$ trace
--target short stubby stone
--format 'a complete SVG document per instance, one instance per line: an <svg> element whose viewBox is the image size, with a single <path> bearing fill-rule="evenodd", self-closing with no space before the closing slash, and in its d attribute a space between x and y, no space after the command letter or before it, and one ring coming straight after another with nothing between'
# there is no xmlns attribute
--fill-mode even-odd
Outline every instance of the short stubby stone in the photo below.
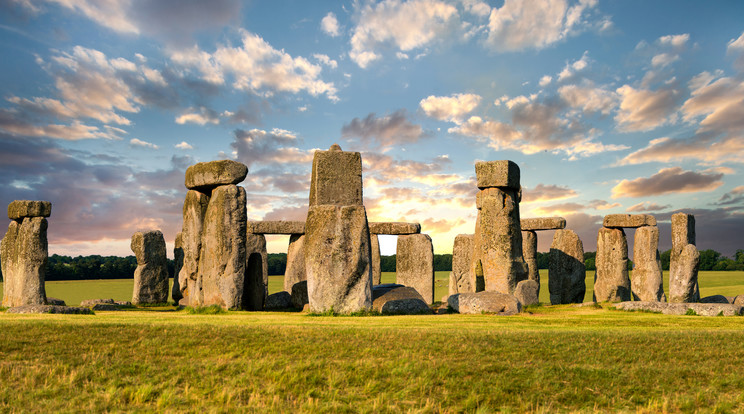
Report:
<svg viewBox="0 0 744 414"><path fill-rule="evenodd" d="M609 228L636 228L646 226L656 226L657 223L655 218L651 215L643 214L612 214L604 217L603 226Z"/></svg>
<svg viewBox="0 0 744 414"><path fill-rule="evenodd" d="M52 203L48 201L15 200L8 205L8 217L12 220L16 220L28 217L48 217L51 215Z"/></svg>
<svg viewBox="0 0 744 414"><path fill-rule="evenodd" d="M515 296L504 293L488 291L471 293L461 293L449 296L448 301L448 305L455 311L462 314L472 314L491 313L499 315L513 315L521 312L522 306Z"/></svg>
<svg viewBox="0 0 744 414"><path fill-rule="evenodd" d="M6 310L6 313L17 314L87 314L91 315L95 313L90 308L80 307L75 307L55 305L24 305L22 306L12 307Z"/></svg>
<svg viewBox="0 0 744 414"><path fill-rule="evenodd" d="M373 287L372 292L373 303L372 308L376 311L385 314L399 315L402 314L433 314L432 310L427 304L422 296L413 288L397 284L381 284Z"/></svg>
<svg viewBox="0 0 744 414"><path fill-rule="evenodd" d="M475 168L477 180L477 188L482 189L496 187L501 187L516 190L520 190L520 170L517 164L509 160L502 160L498 161L483 161L475 163Z"/></svg>
<svg viewBox="0 0 744 414"><path fill-rule="evenodd" d="M420 233L421 227L419 223L395 222L369 222L369 230L371 234L396 235L401 235L416 234Z"/></svg>
<svg viewBox="0 0 744 414"><path fill-rule="evenodd" d="M268 295L264 306L264 310L283 310L288 309L292 307L291 295L285 291L281 291L273 294Z"/></svg>
<svg viewBox="0 0 744 414"><path fill-rule="evenodd" d="M528 279L536 281L538 288L538 296L539 294L539 290L540 276L537 261L537 235L536 231L527 230L529 231L522 230L522 248L523 256L528 268Z"/></svg>
<svg viewBox="0 0 744 414"><path fill-rule="evenodd" d="M597 250L595 261L596 269L594 281L594 290L593 297L596 302L616 302L629 301L631 297L631 287L628 272L628 249L626 236L622 228L609 228L603 227L598 231Z"/></svg>
<svg viewBox="0 0 744 414"><path fill-rule="evenodd" d="M735 316L744 314L744 306L725 303L677 303L651 302L635 301L633 302L622 302L615 305L616 309L628 311L641 311L661 313L669 315L686 315L692 312L696 315L701 316Z"/></svg>
<svg viewBox="0 0 744 414"><path fill-rule="evenodd" d="M239 162L231 160L218 160L220 161L203 162L195 164L187 168L185 175L185 186L189 189L195 189L208 193L214 188L222 185L237 184L244 180L248 172L247 166Z"/></svg>
<svg viewBox="0 0 744 414"><path fill-rule="evenodd" d="M377 234L370 234L371 261L372 273L372 282L373 286L381 284L381 256L380 252L379 239Z"/></svg>
<svg viewBox="0 0 744 414"><path fill-rule="evenodd" d="M315 151L312 167L310 192L309 197L309 206L322 205L363 205L362 180L362 162L360 153L343 151L339 150Z"/></svg>
<svg viewBox="0 0 744 414"><path fill-rule="evenodd" d="M42 217L24 217L26 218L11 221L7 231L0 244L0 265L3 277L3 295L2 306L9 307L28 305L43 305L47 303L45 287L45 280L48 257L48 249L47 232L48 224L46 219Z"/></svg>
<svg viewBox="0 0 744 414"><path fill-rule="evenodd" d="M294 308L302 310L309 302L308 297L308 285L307 280L305 280L294 284L291 289L291 303Z"/></svg>
<svg viewBox="0 0 744 414"><path fill-rule="evenodd" d="M712 295L710 296L704 297L700 299L700 303L715 303L724 304L731 303L727 297L722 295Z"/></svg>
<svg viewBox="0 0 744 414"><path fill-rule="evenodd" d="M241 304L243 310L258 311L264 309L264 303L268 295L268 258L265 235L261 234L246 233L246 254L247 260L245 277L242 289L242 297Z"/></svg>
<svg viewBox="0 0 744 414"><path fill-rule="evenodd" d="M305 221L248 221L247 233L262 234L286 235L299 234L305 234Z"/></svg>
<svg viewBox="0 0 744 414"><path fill-rule="evenodd" d="M519 282L515 291L514 295L520 303L524 306L534 305L539 303L539 283L534 280L525 280Z"/></svg>
<svg viewBox="0 0 744 414"><path fill-rule="evenodd" d="M532 231L553 230L564 229L566 226L566 222L565 218L561 217L545 217L541 218L529 218L520 220L521 230L524 231Z"/></svg>
<svg viewBox="0 0 744 414"><path fill-rule="evenodd" d="M548 281L551 304L583 303L586 291L585 279L586 275L583 254L583 243L573 230L564 229L556 231L550 248Z"/></svg>
<svg viewBox="0 0 744 414"><path fill-rule="evenodd" d="M698 273L700 261L700 255L695 245L691 244L687 244L679 253L675 253L675 247L673 246L670 263L669 282L669 302L683 302L687 303L698 302L700 298L698 279Z"/></svg>
<svg viewBox="0 0 744 414"><path fill-rule="evenodd" d="M666 298L663 287L663 272L658 248L659 240L659 229L655 226L646 226L637 229L635 232L634 243L634 268L632 273L631 288L634 300L641 301L661 301L665 302Z"/></svg>
<svg viewBox="0 0 744 414"><path fill-rule="evenodd" d="M434 303L434 270L433 263L434 257L432 240L430 236L426 234L415 234L411 235L400 235L397 240L396 263L396 279L398 283L414 288L423 298L428 303Z"/></svg>
<svg viewBox="0 0 744 414"><path fill-rule="evenodd" d="M474 292L475 288L472 279L471 267L474 235L466 234L460 234L455 237L453 248L452 265L452 272L450 273L449 290L450 295L461 293Z"/></svg>
<svg viewBox="0 0 744 414"><path fill-rule="evenodd" d="M132 237L131 248L135 255L137 262L137 266L134 273L134 278L132 302L136 304L149 303L165 303L168 299L169 278L167 266L166 244L162 232L158 230L143 232L136 232Z"/></svg>
<svg viewBox="0 0 744 414"><path fill-rule="evenodd" d="M287 254L287 264L285 269L284 282L284 291L292 293L294 285L307 280L305 267L304 248L304 242L305 238L304 234L295 234L290 236Z"/></svg>

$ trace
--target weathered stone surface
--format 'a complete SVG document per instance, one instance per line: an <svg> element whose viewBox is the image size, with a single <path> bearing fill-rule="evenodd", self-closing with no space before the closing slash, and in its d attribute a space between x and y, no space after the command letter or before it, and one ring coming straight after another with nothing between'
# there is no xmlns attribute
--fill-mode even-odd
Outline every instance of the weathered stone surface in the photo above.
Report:
<svg viewBox="0 0 744 414"><path fill-rule="evenodd" d="M490 291L472 293L461 293L449 296L448 301L448 305L455 311L462 314L470 314L493 313L499 315L513 315L521 312L522 306L516 297L509 294Z"/></svg>
<svg viewBox="0 0 744 414"><path fill-rule="evenodd" d="M535 218L521 219L520 222L522 231L532 231L551 230L564 229L566 226L566 222L565 218L561 217L546 217L542 218Z"/></svg>
<svg viewBox="0 0 744 414"><path fill-rule="evenodd" d="M64 300L56 298L48 297L47 298L47 304L49 305L62 306L66 306L66 304Z"/></svg>
<svg viewBox="0 0 744 414"><path fill-rule="evenodd" d="M728 300L728 298L722 295L711 295L713 296L709 296L701 298L699 302L702 303L711 303L726 304L733 303Z"/></svg>
<svg viewBox="0 0 744 414"><path fill-rule="evenodd" d="M48 201L17 200L15 200L8 205L8 217L12 220L17 220L25 218L38 217L49 217L51 214L52 204Z"/></svg>
<svg viewBox="0 0 744 414"><path fill-rule="evenodd" d="M385 284L374 286L372 290L373 310L377 311L383 314L432 314L433 312L429 307L422 296L413 288L397 284Z"/></svg>
<svg viewBox="0 0 744 414"><path fill-rule="evenodd" d="M477 218L475 231L472 270L477 292L482 282L484 290L512 294L519 281L528 279L528 269L522 254L522 237L520 228L519 207L516 198L516 189L487 188L479 193L481 200Z"/></svg>
<svg viewBox="0 0 744 414"><path fill-rule="evenodd" d="M48 223L44 217L29 217L11 221L8 230L0 244L0 256L3 279L3 297L2 306L11 307L26 305L46 305L45 277L48 254L47 229Z"/></svg>
<svg viewBox="0 0 744 414"><path fill-rule="evenodd" d="M523 256L528 268L528 280L533 280L537 282L538 295L539 297L540 281L540 276L537 261L537 235L535 231L526 231L522 230L522 248Z"/></svg>
<svg viewBox="0 0 744 414"><path fill-rule="evenodd" d="M244 188L233 185L224 185L214 189L205 214L201 250L199 258L197 281L201 283L201 289L192 305L200 306L219 305L225 308L242 308L244 285L247 260L246 253L246 196Z"/></svg>
<svg viewBox="0 0 744 414"><path fill-rule="evenodd" d="M731 303L737 305L739 305L744 306L744 295L737 295Z"/></svg>
<svg viewBox="0 0 744 414"><path fill-rule="evenodd" d="M372 277L372 282L373 286L381 284L381 256L380 252L379 239L377 234L370 234L371 257Z"/></svg>
<svg viewBox="0 0 744 414"><path fill-rule="evenodd" d="M304 234L295 234L290 236L287 257L287 265L285 270L284 283L284 291L291 292L293 291L293 286L296 284L307 280L305 267L304 250L304 242L305 238Z"/></svg>
<svg viewBox="0 0 744 414"><path fill-rule="evenodd" d="M285 291L281 291L270 295L269 294L266 300L264 308L266 310L283 310L288 309L292 307L291 294Z"/></svg>
<svg viewBox="0 0 744 414"><path fill-rule="evenodd" d="M626 236L622 228L609 228L603 227L598 231L597 246L597 252L595 260L596 269L594 283L594 292L593 297L596 302L616 302L629 301L631 297L631 287L628 272L628 249Z"/></svg>
<svg viewBox="0 0 744 414"><path fill-rule="evenodd" d="M330 310L340 313L348 313L371 309L372 302L371 298L372 276L370 261L371 257L370 241L365 206L311 205L307 217L304 249L310 310L314 312L322 312Z"/></svg>
<svg viewBox="0 0 744 414"><path fill-rule="evenodd" d="M474 235L460 234L455 237L453 249L452 264L452 272L450 273L449 290L449 294L473 292L475 291L472 279L471 266L473 250L473 245Z"/></svg>
<svg viewBox="0 0 744 414"><path fill-rule="evenodd" d="M696 245L695 217L691 214L681 213L676 213L671 216L672 245L680 250L688 244Z"/></svg>
<svg viewBox="0 0 744 414"><path fill-rule="evenodd" d="M663 287L663 272L658 250L659 238L659 229L655 226L646 226L636 229L634 239L634 266L631 283L632 294L635 301L660 301L665 302L666 298Z"/></svg>
<svg viewBox="0 0 744 414"><path fill-rule="evenodd" d="M114 304L113 304L95 304L89 308L94 311L119 311L123 309L118 305Z"/></svg>
<svg viewBox="0 0 744 414"><path fill-rule="evenodd" d="M583 245L577 234L572 230L556 230L550 249L549 274L549 289L551 304L583 303L586 289L585 282L585 268L583 256Z"/></svg>
<svg viewBox="0 0 744 414"><path fill-rule="evenodd" d="M688 310L692 310L699 316L716 316L720 315L727 316L734 316L744 314L744 307L740 305L711 303L675 303L653 302L644 302L637 301L633 302L622 302L615 305L616 309L628 311L641 311L656 312L671 315L683 315L687 314Z"/></svg>
<svg viewBox="0 0 744 414"><path fill-rule="evenodd" d="M303 309L309 303L308 294L308 285L307 280L293 284L291 294L291 302L293 307L297 309Z"/></svg>
<svg viewBox="0 0 744 414"><path fill-rule="evenodd" d="M17 314L95 314L90 308L61 306L57 305L24 305L22 306L12 307L6 310L6 313Z"/></svg>
<svg viewBox="0 0 744 414"><path fill-rule="evenodd" d="M517 164L508 160L501 160L499 161L484 161L475 163L475 167L477 179L477 187L482 190L486 188L501 187L511 189L517 191L520 189L520 171Z"/></svg>
<svg viewBox="0 0 744 414"><path fill-rule="evenodd" d="M91 307L98 304L109 304L114 305L115 301L112 299L90 299L86 300L83 300L80 304L81 307Z"/></svg>
<svg viewBox="0 0 744 414"><path fill-rule="evenodd" d="M264 303L268 295L268 258L265 235L261 234L248 233L246 236L246 251L247 261L244 281L243 285L241 305L244 310L258 311L264 309Z"/></svg>
<svg viewBox="0 0 744 414"><path fill-rule="evenodd" d="M656 220L652 215L642 214L612 214L604 217L603 226L609 228L636 228L646 226L656 226Z"/></svg>
<svg viewBox="0 0 744 414"><path fill-rule="evenodd" d="M400 284L414 288L423 298L428 303L434 303L434 291L433 244L430 236L426 234L399 235L397 241L396 266L396 280Z"/></svg>
<svg viewBox="0 0 744 414"><path fill-rule="evenodd" d="M514 295L524 308L524 306L534 305L539 303L539 289L540 287L538 282L534 280L525 280L519 282L515 291Z"/></svg>
<svg viewBox="0 0 744 414"><path fill-rule="evenodd" d="M137 267L134 273L134 283L132 300L133 304L164 303L168 301L168 278L166 246L163 234L158 230L143 232L136 232L132 237L130 246L137 260Z"/></svg>
<svg viewBox="0 0 744 414"><path fill-rule="evenodd" d="M284 235L301 234L305 233L305 221L249 221L247 229L247 233L264 234L279 234Z"/></svg>
<svg viewBox="0 0 744 414"><path fill-rule="evenodd" d="M180 270L182 269L184 260L183 239L183 235L180 231L176 236L174 244L174 270L172 290L172 298L177 305L183 297L181 291L179 282L179 278Z"/></svg>
<svg viewBox="0 0 744 414"><path fill-rule="evenodd" d="M314 155L311 177L311 183L309 199L309 206L324 205L339 205L346 206L363 204L362 181L362 164L360 152L351 152L341 151L337 145L328 151L316 151Z"/></svg>
<svg viewBox="0 0 744 414"><path fill-rule="evenodd" d="M672 245L670 261L669 282L669 302L697 302L700 298L698 281L699 253L695 245L695 220L693 214L677 213L672 215Z"/></svg>
<svg viewBox="0 0 744 414"><path fill-rule="evenodd" d="M241 163L231 160L221 160L215 161L198 163L187 168L185 175L185 186L189 189L196 189L207 193L217 186L233 184L238 184L244 180L248 172L248 167Z"/></svg>
<svg viewBox="0 0 744 414"><path fill-rule="evenodd" d="M370 233L373 234L396 235L401 235L416 234L420 233L421 227L419 223L395 222L370 222L369 225Z"/></svg>
<svg viewBox="0 0 744 414"><path fill-rule="evenodd" d="M192 306L196 304L196 299L199 292L199 286L197 286L198 266L202 243L202 236L204 224L204 219L209 201L209 197L203 193L193 190L189 190L186 195L183 207L182 246L184 258L182 267L178 274L178 281L181 297L178 303L185 306ZM192 302L192 292L194 297Z"/></svg>

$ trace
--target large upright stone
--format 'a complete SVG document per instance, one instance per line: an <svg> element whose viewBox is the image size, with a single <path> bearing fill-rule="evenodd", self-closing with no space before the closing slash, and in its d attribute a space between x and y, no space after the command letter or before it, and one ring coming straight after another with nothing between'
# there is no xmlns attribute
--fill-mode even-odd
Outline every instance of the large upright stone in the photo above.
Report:
<svg viewBox="0 0 744 414"><path fill-rule="evenodd" d="M698 282L699 254L695 245L695 219L692 214L676 213L671 216L672 246L670 261L669 284L669 302L698 302L700 298Z"/></svg>
<svg viewBox="0 0 744 414"><path fill-rule="evenodd" d="M599 302L620 302L630 300L631 294L630 280L628 276L628 249L626 236L622 228L609 228L603 227L598 231L597 246L597 251L595 259L596 270L594 284L594 301Z"/></svg>
<svg viewBox="0 0 744 414"><path fill-rule="evenodd" d="M538 296L539 294L539 290L540 276L537 261L537 236L536 231L528 231L522 230L522 246L523 256L528 268L528 279L536 281L538 285L537 284Z"/></svg>
<svg viewBox="0 0 744 414"><path fill-rule="evenodd" d="M632 294L635 301L658 301L665 302L666 298L663 287L663 273L658 249L659 239L659 230L657 226L647 226L638 228L635 232L634 241L634 266L631 283Z"/></svg>
<svg viewBox="0 0 744 414"><path fill-rule="evenodd" d="M585 270L583 245L577 234L572 230L556 230L550 249L549 277L549 288L551 304L581 303L584 299L586 289L585 280L586 275Z"/></svg>
<svg viewBox="0 0 744 414"><path fill-rule="evenodd" d="M370 233L374 234L395 235L415 234L420 233L420 223L394 222L371 222L369 225Z"/></svg>
<svg viewBox="0 0 744 414"><path fill-rule="evenodd" d="M334 144L329 151L316 151L314 155L311 177L311 181L309 201L309 206L322 205L340 205L344 206L355 205L363 205L362 180L362 167L361 156L359 152L350 152L342 151L338 145Z"/></svg>
<svg viewBox="0 0 744 414"><path fill-rule="evenodd" d="M178 282L181 298L178 303L182 305L188 306L196 304L196 297L199 291L197 284L199 261L202 245L202 235L204 227L204 220L209 201L209 196L198 191L193 190L189 190L186 195L183 207L182 244L183 254L183 264L178 274ZM192 304L192 296L195 298Z"/></svg>
<svg viewBox="0 0 744 414"><path fill-rule="evenodd" d="M305 238L304 234L294 234L290 236L287 254L287 264L285 269L284 282L284 291L291 293L294 285L307 280L305 267L304 244Z"/></svg>
<svg viewBox="0 0 744 414"><path fill-rule="evenodd" d="M373 286L381 284L381 256L380 252L379 239L377 234L370 234L371 257L372 275L372 282Z"/></svg>
<svg viewBox="0 0 744 414"><path fill-rule="evenodd" d="M642 214L612 214L604 217L603 226L609 228L637 228L645 226L656 226L656 220L652 215Z"/></svg>
<svg viewBox="0 0 744 414"><path fill-rule="evenodd" d="M566 226L566 222L565 218L559 217L543 217L539 218L535 218L521 219L520 222L522 231L530 231L551 230L564 229Z"/></svg>
<svg viewBox="0 0 744 414"><path fill-rule="evenodd" d="M165 303L168 299L168 276L166 246L162 232L158 230L143 232L136 232L132 237L130 246L137 260L137 266L134 273L134 282L132 304L144 304Z"/></svg>
<svg viewBox="0 0 744 414"><path fill-rule="evenodd" d="M238 184L244 180L248 172L247 166L242 163L230 160L215 161L198 163L187 168L185 176L185 186L189 189L195 189L203 192L208 193L217 186L233 184Z"/></svg>
<svg viewBox="0 0 744 414"><path fill-rule="evenodd" d="M45 305L47 301L45 290L45 274L48 257L47 229L48 225L47 220L42 217L26 217L11 221L7 232L0 245L0 256L3 279L3 296L2 307L13 307L27 305Z"/></svg>
<svg viewBox="0 0 744 414"><path fill-rule="evenodd" d="M247 233L246 238L246 253L247 261L241 301L242 305L242 309L253 311L259 311L264 309L264 304L268 296L268 258L265 235L261 234Z"/></svg>
<svg viewBox="0 0 744 414"><path fill-rule="evenodd" d="M434 303L434 289L433 246L431 238L428 234L399 235L397 241L396 264L396 283L415 288L427 303Z"/></svg>
<svg viewBox="0 0 744 414"><path fill-rule="evenodd" d="M475 167L477 179L477 186L479 189L492 188L508 188L514 190L520 190L520 171L517 164L508 160L503 160L499 161L488 161L476 162Z"/></svg>
<svg viewBox="0 0 744 414"><path fill-rule="evenodd" d="M179 276L181 268L182 270L184 260L183 239L183 235L180 231L175 238L174 247L174 269L172 291L172 298L177 305L183 297L181 293L179 281Z"/></svg>
<svg viewBox="0 0 744 414"><path fill-rule="evenodd" d="M471 271L471 267L474 235L464 234L460 234L455 237L453 248L452 265L452 272L450 273L449 288L449 295L460 293L475 292L475 287L473 283L473 277Z"/></svg>
<svg viewBox="0 0 744 414"><path fill-rule="evenodd" d="M201 284L195 304L200 306L219 305L225 308L238 309L243 307L243 294L247 259L246 254L246 194L244 188L234 185L225 185L214 188L204 218L201 251L199 256L198 273L197 279Z"/></svg>
<svg viewBox="0 0 744 414"><path fill-rule="evenodd" d="M35 217L49 217L51 214L52 203L48 201L24 200L14 200L8 206L8 217L12 220Z"/></svg>

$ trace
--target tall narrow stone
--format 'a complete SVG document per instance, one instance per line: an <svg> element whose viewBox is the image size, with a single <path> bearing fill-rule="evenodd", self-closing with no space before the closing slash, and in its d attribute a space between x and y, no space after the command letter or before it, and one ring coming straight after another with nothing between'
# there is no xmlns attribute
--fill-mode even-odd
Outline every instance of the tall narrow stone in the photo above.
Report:
<svg viewBox="0 0 744 414"><path fill-rule="evenodd" d="M265 236L261 234L248 233L246 237L246 253L247 261L242 293L241 307L246 310L255 311L263 310L265 301L268 296L268 259Z"/></svg>
<svg viewBox="0 0 744 414"><path fill-rule="evenodd" d="M526 231L522 230L522 249L524 258L528 268L528 279L536 281L538 285L537 289L539 297L539 290L540 276L537 261L537 236L536 231Z"/></svg>
<svg viewBox="0 0 744 414"><path fill-rule="evenodd" d="M181 293L178 275L183 266L184 258L183 239L183 235L180 231L175 238L174 247L174 269L172 291L172 298L177 305L183 297Z"/></svg>
<svg viewBox="0 0 744 414"><path fill-rule="evenodd" d="M377 285L381 284L381 256L380 252L379 239L377 234L370 234L371 255L372 277L372 284Z"/></svg>
<svg viewBox="0 0 744 414"><path fill-rule="evenodd" d="M598 302L616 302L629 301L631 297L631 291L630 280L628 276L628 249L626 236L622 228L611 228L603 227L598 231L597 250L595 261L596 269L594 285L594 300Z"/></svg>
<svg viewBox="0 0 744 414"><path fill-rule="evenodd" d="M284 291L291 293L294 285L307 280L305 267L304 248L304 244L305 238L304 234L294 234L290 236L287 255L287 263L284 278Z"/></svg>
<svg viewBox="0 0 744 414"><path fill-rule="evenodd" d="M9 307L28 305L43 305L47 303L45 288L45 274L48 257L47 220L43 217L20 217L10 222L7 233L0 244L0 256L3 278L3 297L2 306ZM37 211L27 211L23 214L33 214L42 213Z"/></svg>
<svg viewBox="0 0 744 414"><path fill-rule="evenodd" d="M455 237L453 248L452 265L452 272L450 273L449 288L449 294L452 295L459 293L475 292L472 272L471 267L473 248L473 243L474 235L460 234Z"/></svg>
<svg viewBox="0 0 744 414"><path fill-rule="evenodd" d="M658 249L659 239L659 230L657 226L640 227L635 231L634 242L634 268L632 274L631 287L634 300L639 301L665 302L666 298L663 287L663 273Z"/></svg>
<svg viewBox="0 0 744 414"><path fill-rule="evenodd" d="M398 236L396 258L396 280L398 284L414 288L424 299L428 303L434 303L434 289L433 246L431 238L428 234L414 234L410 235L402 235Z"/></svg>
<svg viewBox="0 0 744 414"><path fill-rule="evenodd" d="M166 246L162 232L158 230L143 232L136 232L132 237L130 246L137 260L137 266L134 273L132 304L144 304L165 303L168 299L168 278Z"/></svg>
<svg viewBox="0 0 744 414"><path fill-rule="evenodd" d="M583 244L577 234L572 230L561 229L556 231L551 245L550 252L549 272L548 277L550 298L551 304L558 304L579 303L583 302L586 290L585 279L586 275L583 254Z"/></svg>
<svg viewBox="0 0 744 414"><path fill-rule="evenodd" d="M182 233L183 265L178 274L178 281L181 299L179 300L179 304L189 306L196 304L196 296L199 290L197 284L199 260L202 244L202 236L204 225L204 220L209 201L209 196L198 191L193 190L189 190L186 195L183 207L183 220ZM194 300L192 304L192 292L194 297Z"/></svg>
<svg viewBox="0 0 744 414"><path fill-rule="evenodd" d="M672 214L672 247L670 261L670 289L669 302L698 302L700 298L698 282L699 254L695 245L695 219L693 215L682 213Z"/></svg>

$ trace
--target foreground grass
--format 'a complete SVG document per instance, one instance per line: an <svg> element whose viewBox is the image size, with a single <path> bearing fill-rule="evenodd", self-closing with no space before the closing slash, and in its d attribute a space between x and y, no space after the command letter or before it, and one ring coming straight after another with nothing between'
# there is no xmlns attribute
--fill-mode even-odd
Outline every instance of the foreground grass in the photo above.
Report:
<svg viewBox="0 0 744 414"><path fill-rule="evenodd" d="M744 411L744 317L679 317L566 306L535 308L519 316L459 315L337 318L290 313L231 312L221 315L192 315L182 311L145 311L99 312L94 316L60 315L0 315L0 412L158 411L363 412L494 412L636 411L641 412Z"/></svg>

